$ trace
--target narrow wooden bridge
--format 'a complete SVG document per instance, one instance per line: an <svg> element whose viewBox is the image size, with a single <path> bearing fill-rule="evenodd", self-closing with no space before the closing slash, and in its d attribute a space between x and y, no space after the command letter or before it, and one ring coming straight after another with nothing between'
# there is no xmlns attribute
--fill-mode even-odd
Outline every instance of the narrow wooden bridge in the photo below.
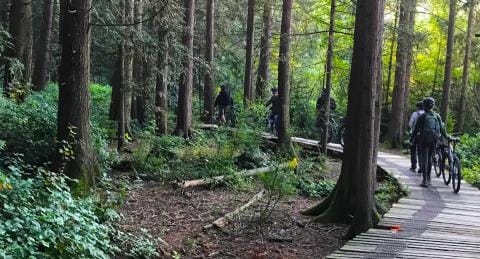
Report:
<svg viewBox="0 0 480 259"><path fill-rule="evenodd" d="M380 152L378 156L378 166L395 176L409 191L409 195L398 201L382 219L377 227L357 236L327 258L337 259L342 258L431 258L446 259L456 258L467 259L480 258L480 190L462 182L460 193L454 194L451 185L446 186L441 178L437 178L432 171L432 186L428 188L419 187L421 176L409 170L410 162L407 157ZM300 138L292 138L292 142L308 148L318 148L318 141ZM328 144L329 153L338 154L342 152L342 147L337 144ZM271 134L264 134L264 139L276 139Z"/></svg>
<svg viewBox="0 0 480 259"><path fill-rule="evenodd" d="M399 200L383 217L376 228L371 229L348 242L344 246L327 257L332 259L349 258L363 258L367 259L382 258L430 258L447 259L456 258L467 259L480 258L480 191L463 181L459 194L454 194L451 185L446 186L441 178L437 178L432 171L432 186L428 188L420 187L421 175L410 171L410 162L408 158L398 155L381 152L378 155L378 166L395 176L409 191L409 195ZM308 148L318 149L318 141L300 138L292 138L292 142ZM342 147L337 144L328 144L328 152L338 155L342 153ZM276 137L265 132L262 137L267 140L275 140Z"/></svg>
<svg viewBox="0 0 480 259"><path fill-rule="evenodd" d="M453 193L451 185L446 186L441 178L436 178L433 172L432 179L432 188L420 188L421 176L416 173L409 171L410 164L409 159L402 156L380 153L378 159L378 165L395 176L405 186L409 189L410 194L394 204L391 210L381 220L377 229L371 229L365 233L357 236L327 258L446 258L480 258L480 190L462 182L462 187L458 194ZM398 226L400 230L392 230Z"/></svg>

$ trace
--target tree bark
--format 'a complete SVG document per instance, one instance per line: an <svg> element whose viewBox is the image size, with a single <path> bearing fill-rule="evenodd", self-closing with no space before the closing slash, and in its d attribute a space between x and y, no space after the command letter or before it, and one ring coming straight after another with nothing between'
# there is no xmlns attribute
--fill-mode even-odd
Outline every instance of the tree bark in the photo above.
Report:
<svg viewBox="0 0 480 259"><path fill-rule="evenodd" d="M59 69L59 90L58 113L57 136L59 143L66 141L72 146L74 153L74 157L67 160L64 168L64 172L67 176L79 180L76 191L86 193L95 182L95 178L98 174L99 170L94 154L92 146L89 116L90 112L90 98L88 89L90 77L90 43L91 39L90 22L90 11L92 7L92 0L62 0L60 14L61 18L60 27L60 31L62 46L61 63Z"/></svg>
<svg viewBox="0 0 480 259"><path fill-rule="evenodd" d="M2 29L8 29L9 14L10 6L10 0L5 0L3 3L2 7L0 10L0 26L4 28Z"/></svg>
<svg viewBox="0 0 480 259"><path fill-rule="evenodd" d="M244 88L244 105L248 106L250 102L254 100L253 77L253 64L254 42L254 26L255 6L256 0L248 0L247 28L246 43L246 61L245 65Z"/></svg>
<svg viewBox="0 0 480 259"><path fill-rule="evenodd" d="M122 40L119 56L119 67L118 74L119 78L117 95L118 94L118 105L116 113L116 118L118 127L117 132L118 136L118 140L117 147L118 151L121 151L125 144L125 135L126 131L125 126L125 86L126 88L125 79L125 42L126 41ZM125 0L124 3L124 11L125 9ZM112 93L113 96L113 90Z"/></svg>
<svg viewBox="0 0 480 259"><path fill-rule="evenodd" d="M397 39L396 40L398 17L399 11L399 7L396 7L394 22L390 50L388 68L387 82L386 82L384 94L385 94L385 106L388 112L389 99L389 95L391 83L392 73L393 58L395 47L395 43Z"/></svg>
<svg viewBox="0 0 480 259"><path fill-rule="evenodd" d="M125 128L125 132L130 136L132 136L131 123L131 119L133 88L133 68L134 50L134 46L132 40L134 31L132 26L128 26L125 28L126 32L124 36L125 43L124 48L125 48L124 57L124 71L123 69L124 77L123 75L124 85L123 91L124 97L124 110ZM134 22L135 0L126 0L125 15L125 21L128 25Z"/></svg>
<svg viewBox="0 0 480 259"><path fill-rule="evenodd" d="M134 65L133 75L135 88L134 95L132 101L132 119L136 119L140 125L144 125L145 121L145 101L146 91L145 64L143 56L143 45L141 42L136 44L135 50ZM141 22L143 19L143 0L136 0L135 7L135 18L134 20L136 24L135 27L136 32L135 33L139 34L143 32L143 23Z"/></svg>
<svg viewBox="0 0 480 259"><path fill-rule="evenodd" d="M330 20L328 40L327 54L326 71L326 100L323 107L325 112L323 115L323 134L321 137L321 153L325 155L327 154L327 150L328 138L329 134L334 134L328 131L329 127L330 111L330 98L332 85L333 59L334 38L335 22L336 0L331 0Z"/></svg>
<svg viewBox="0 0 480 259"><path fill-rule="evenodd" d="M272 27L273 19L273 4L270 0L266 0L264 5L263 22L263 31L260 43L260 47L259 62L257 73L256 88L256 96L261 98L265 97L268 84L270 80L270 61L271 57L272 37L272 33L273 25Z"/></svg>
<svg viewBox="0 0 480 259"><path fill-rule="evenodd" d="M121 55L122 51L122 47L121 44L118 48L118 53L116 53L117 57L117 60L115 64L113 74L110 80L110 84L112 88L111 100L110 104L109 113L109 119L115 121L119 120L118 119L119 107L121 92L120 94L121 86L121 77L122 77L121 73L122 65L121 66L122 59Z"/></svg>
<svg viewBox="0 0 480 259"><path fill-rule="evenodd" d="M441 104L440 109L440 114L443 122L447 125L448 115L448 108L450 96L451 83L452 79L452 66L453 56L454 40L455 28L456 6L456 0L450 0L449 13L448 33L447 38L447 43L446 56L444 76L443 88Z"/></svg>
<svg viewBox="0 0 480 259"><path fill-rule="evenodd" d="M168 60L169 56L168 49L169 49L168 32L163 28L159 26L159 42L163 43L161 48L158 52L158 70L155 92L155 114L156 128L157 134L162 135L166 135L168 132L168 71Z"/></svg>
<svg viewBox="0 0 480 259"><path fill-rule="evenodd" d="M401 145L403 136L403 121L405 110L405 85L409 77L407 79L407 68L409 65L409 54L412 44L411 45L413 31L413 27L410 24L412 20L410 17L415 15L416 0L401 0L400 7L400 14L398 32L398 41L396 57L396 65L394 87L392 99L392 106L389 127L388 136L391 146L395 148Z"/></svg>
<svg viewBox="0 0 480 259"><path fill-rule="evenodd" d="M409 30L408 39L407 62L405 70L404 94L403 99L403 117L401 125L402 135L403 140L403 132L407 131L409 116L408 110L409 106L409 98L411 79L410 81L411 75L411 69L414 56L413 53L413 47L415 39L414 36L415 14L415 9L413 9L410 16L409 14L408 29Z"/></svg>
<svg viewBox="0 0 480 259"><path fill-rule="evenodd" d="M214 49L214 35L215 29L214 31L215 0L207 0L206 31L205 61L208 67L205 72L204 79L204 122L211 124L214 122L214 116L215 112L214 107Z"/></svg>
<svg viewBox="0 0 480 259"><path fill-rule="evenodd" d="M376 148L378 134L377 130L379 125L378 119L377 89L381 87L378 81L380 74L378 70L380 65L381 41L383 21L384 0L364 0L357 3L353 53L349 87L347 114L347 129L341 174L333 193L320 204L302 213L317 216L315 220L324 221L336 221L351 223L350 236L361 233L371 228L377 217L375 208L374 195L374 183L373 174L376 161L374 155Z"/></svg>
<svg viewBox="0 0 480 259"><path fill-rule="evenodd" d="M41 91L45 89L48 78L48 69L50 53L50 42L52 31L52 24L54 11L55 1L53 0L44 0L43 11L43 20L42 27L38 44L34 66L34 72L32 80L33 90L37 91Z"/></svg>
<svg viewBox="0 0 480 259"><path fill-rule="evenodd" d="M9 26L9 32L12 39L12 45L6 49L5 57L14 58L20 61L23 65L23 69L21 69L21 75L16 75L11 73L12 65L6 61L4 77L4 93L7 97L14 88L12 83L17 82L24 85L30 83L31 71L33 39L32 30L32 4L31 0L12 0L10 5Z"/></svg>
<svg viewBox="0 0 480 259"><path fill-rule="evenodd" d="M469 68L471 51L472 39L472 33L473 19L475 6L477 1L475 0L469 0L469 10L467 30L467 35L465 45L464 62L463 67L462 84L460 101L459 106L457 113L457 119L455 127L455 132L463 132L464 130L465 119L466 105L466 97L468 85L469 73Z"/></svg>
<svg viewBox="0 0 480 259"><path fill-rule="evenodd" d="M185 57L183 63L183 72L179 87L178 103L177 118L177 123L175 133L186 138L190 138L193 134L192 129L192 107L193 73L193 46L194 24L195 0L184 0L185 12L185 29L183 37L183 44L186 50Z"/></svg>
<svg viewBox="0 0 480 259"><path fill-rule="evenodd" d="M278 89L281 108L279 121L278 138L278 142L280 149L285 150L290 147L290 135L289 137L288 132L290 121L290 50L291 19L292 11L292 4L293 0L283 0L280 44L278 70Z"/></svg>
<svg viewBox="0 0 480 259"><path fill-rule="evenodd" d="M434 76L432 84L432 87L431 96L434 96L436 91L437 78L438 78L440 64L441 46L441 41L438 41L438 49L436 61L435 66Z"/></svg>

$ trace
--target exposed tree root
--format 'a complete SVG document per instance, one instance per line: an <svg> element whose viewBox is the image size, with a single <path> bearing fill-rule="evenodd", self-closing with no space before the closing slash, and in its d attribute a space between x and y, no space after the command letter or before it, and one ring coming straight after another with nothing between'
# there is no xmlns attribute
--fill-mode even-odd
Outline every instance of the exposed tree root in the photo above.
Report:
<svg viewBox="0 0 480 259"><path fill-rule="evenodd" d="M335 198L336 186L333 191L323 200L318 204L308 209L301 211L300 214L307 216L318 216L322 214L329 209L330 206L333 199L334 196Z"/></svg>

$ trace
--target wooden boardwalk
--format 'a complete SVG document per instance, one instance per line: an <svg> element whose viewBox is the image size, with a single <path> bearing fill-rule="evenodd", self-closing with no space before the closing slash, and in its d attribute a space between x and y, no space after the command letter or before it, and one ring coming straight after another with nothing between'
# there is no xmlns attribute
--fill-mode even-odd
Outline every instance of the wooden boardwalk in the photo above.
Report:
<svg viewBox="0 0 480 259"><path fill-rule="evenodd" d="M460 193L454 194L451 185L446 186L441 178L437 178L432 171L432 186L428 188L419 187L422 179L421 175L410 171L410 161L407 157L380 152L378 156L378 166L395 176L409 191L409 195L399 200L384 216L375 229L371 229L348 242L344 246L327 257L332 259L347 258L428 258L449 259L453 258L464 259L480 258L480 191L462 181ZM318 149L318 141L300 138L292 138L292 142L308 148ZM328 144L328 151L337 154L342 152L342 147L337 144ZM277 139L270 134L263 134L263 138L270 140ZM398 231L390 230L399 227Z"/></svg>
<svg viewBox="0 0 480 259"><path fill-rule="evenodd" d="M436 178L433 172L432 179L432 188L420 188L421 176L409 170L410 164L409 159L401 156L384 153L380 153L378 159L378 165L395 176L405 186L409 189L409 195L393 205L392 209L381 220L377 229L371 229L365 233L357 236L327 258L460 258L480 258L480 190L462 182L460 193L454 195L451 185L446 186L441 178ZM400 226L399 232L390 230L392 226Z"/></svg>

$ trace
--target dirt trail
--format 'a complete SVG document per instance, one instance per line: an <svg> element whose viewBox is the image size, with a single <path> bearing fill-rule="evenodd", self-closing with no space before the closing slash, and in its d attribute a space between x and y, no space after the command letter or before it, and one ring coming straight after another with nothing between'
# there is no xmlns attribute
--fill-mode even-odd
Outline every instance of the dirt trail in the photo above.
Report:
<svg viewBox="0 0 480 259"><path fill-rule="evenodd" d="M202 227L245 203L255 194L256 190L245 192L239 192L226 188L217 188L213 190L195 189L185 193L171 187L156 183L146 183L131 192L121 212L126 217L122 227L128 231L139 232L143 228L148 230L153 237L160 237L185 258L321 258L343 245L345 241L340 239L346 230L346 226L329 224L311 224L301 225L309 219L302 216L298 212L320 201L315 199L296 196L278 202L273 210L265 211L270 198L265 198L228 226L222 231L214 229L203 231ZM262 220L268 213L270 216Z"/></svg>

